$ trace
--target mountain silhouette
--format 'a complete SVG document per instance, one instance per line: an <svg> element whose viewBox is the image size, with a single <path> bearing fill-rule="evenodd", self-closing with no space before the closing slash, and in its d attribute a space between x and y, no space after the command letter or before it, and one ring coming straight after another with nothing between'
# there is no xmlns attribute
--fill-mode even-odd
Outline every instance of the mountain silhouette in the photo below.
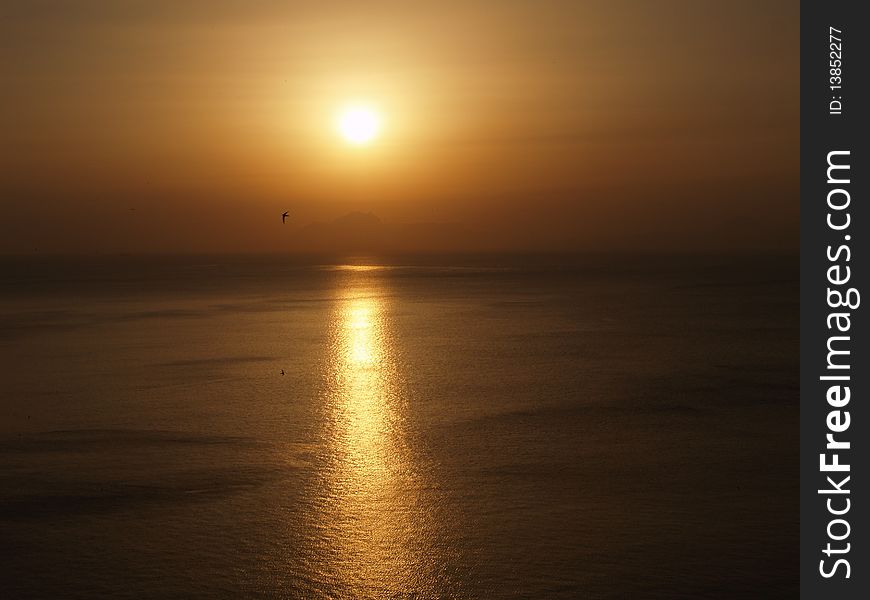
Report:
<svg viewBox="0 0 870 600"><path fill-rule="evenodd" d="M296 231L290 244L293 251L318 253L349 252L401 253L406 252L442 252L468 247L472 238L467 229L459 223L429 223L425 222L398 224L386 224L377 216L370 212L352 212L328 222L317 222L309 224Z"/></svg>

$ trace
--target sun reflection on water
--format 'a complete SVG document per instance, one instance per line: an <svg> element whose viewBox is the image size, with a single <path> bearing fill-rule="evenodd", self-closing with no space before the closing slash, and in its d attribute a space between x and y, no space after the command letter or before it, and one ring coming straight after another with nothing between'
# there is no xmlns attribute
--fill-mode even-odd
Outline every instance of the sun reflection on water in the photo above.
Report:
<svg viewBox="0 0 870 600"><path fill-rule="evenodd" d="M335 409L337 413L337 449L343 459L342 478L354 484L353 491L370 497L389 483L388 464L403 459L398 453L399 433L394 426L397 396L394 368L385 354L386 342L379 312L379 301L371 296L347 299L342 310L341 354L342 354L339 392Z"/></svg>
<svg viewBox="0 0 870 600"><path fill-rule="evenodd" d="M434 594L437 578L437 557L432 549L430 502L420 493L424 486L419 454L411 451L406 429L407 394L395 355L395 342L388 318L388 298L377 275L366 269L340 272L339 296L332 324L326 401L329 426L328 441L328 464L324 478L322 526L325 553L324 584L340 596L360 598L414 594L427 596Z"/></svg>

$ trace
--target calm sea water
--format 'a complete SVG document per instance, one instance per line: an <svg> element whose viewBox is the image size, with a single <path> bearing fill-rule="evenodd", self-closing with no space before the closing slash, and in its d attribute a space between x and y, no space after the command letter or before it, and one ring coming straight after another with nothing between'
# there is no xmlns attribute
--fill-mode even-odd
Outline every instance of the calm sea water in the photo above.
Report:
<svg viewBox="0 0 870 600"><path fill-rule="evenodd" d="M798 578L798 316L797 261L528 261L489 258L380 268L360 259L346 265L303 265L279 258L115 258L0 261L0 396L0 594L5 598L111 597L116 598L734 598L795 596Z"/></svg>

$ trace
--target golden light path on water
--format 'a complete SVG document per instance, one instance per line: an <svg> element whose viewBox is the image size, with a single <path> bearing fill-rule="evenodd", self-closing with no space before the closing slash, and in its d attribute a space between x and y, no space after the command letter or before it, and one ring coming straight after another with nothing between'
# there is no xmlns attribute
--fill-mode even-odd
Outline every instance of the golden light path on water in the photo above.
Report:
<svg viewBox="0 0 870 600"><path fill-rule="evenodd" d="M443 592L443 581L439 582L439 558L433 533L432 497L423 497L425 473L421 467L419 453L413 452L407 436L408 398L395 352L395 338L388 321L389 297L376 271L370 268L347 268L335 272L340 283L331 331L326 405L329 423L329 462L324 483L326 488L322 527L327 561L323 575L331 587L342 597L369 598L411 594L429 597Z"/></svg>

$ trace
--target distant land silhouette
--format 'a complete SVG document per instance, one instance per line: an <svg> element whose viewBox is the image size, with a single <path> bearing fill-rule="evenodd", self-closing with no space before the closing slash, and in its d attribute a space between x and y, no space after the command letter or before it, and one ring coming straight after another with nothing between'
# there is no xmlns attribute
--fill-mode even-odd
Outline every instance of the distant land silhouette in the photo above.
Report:
<svg viewBox="0 0 870 600"><path fill-rule="evenodd" d="M367 252L390 253L415 252L439 252L461 250L485 250L485 244L475 238L472 231L462 224L452 223L424 222L399 224L387 224L371 212L352 212L331 221L311 223L293 232L288 249L297 252Z"/></svg>

